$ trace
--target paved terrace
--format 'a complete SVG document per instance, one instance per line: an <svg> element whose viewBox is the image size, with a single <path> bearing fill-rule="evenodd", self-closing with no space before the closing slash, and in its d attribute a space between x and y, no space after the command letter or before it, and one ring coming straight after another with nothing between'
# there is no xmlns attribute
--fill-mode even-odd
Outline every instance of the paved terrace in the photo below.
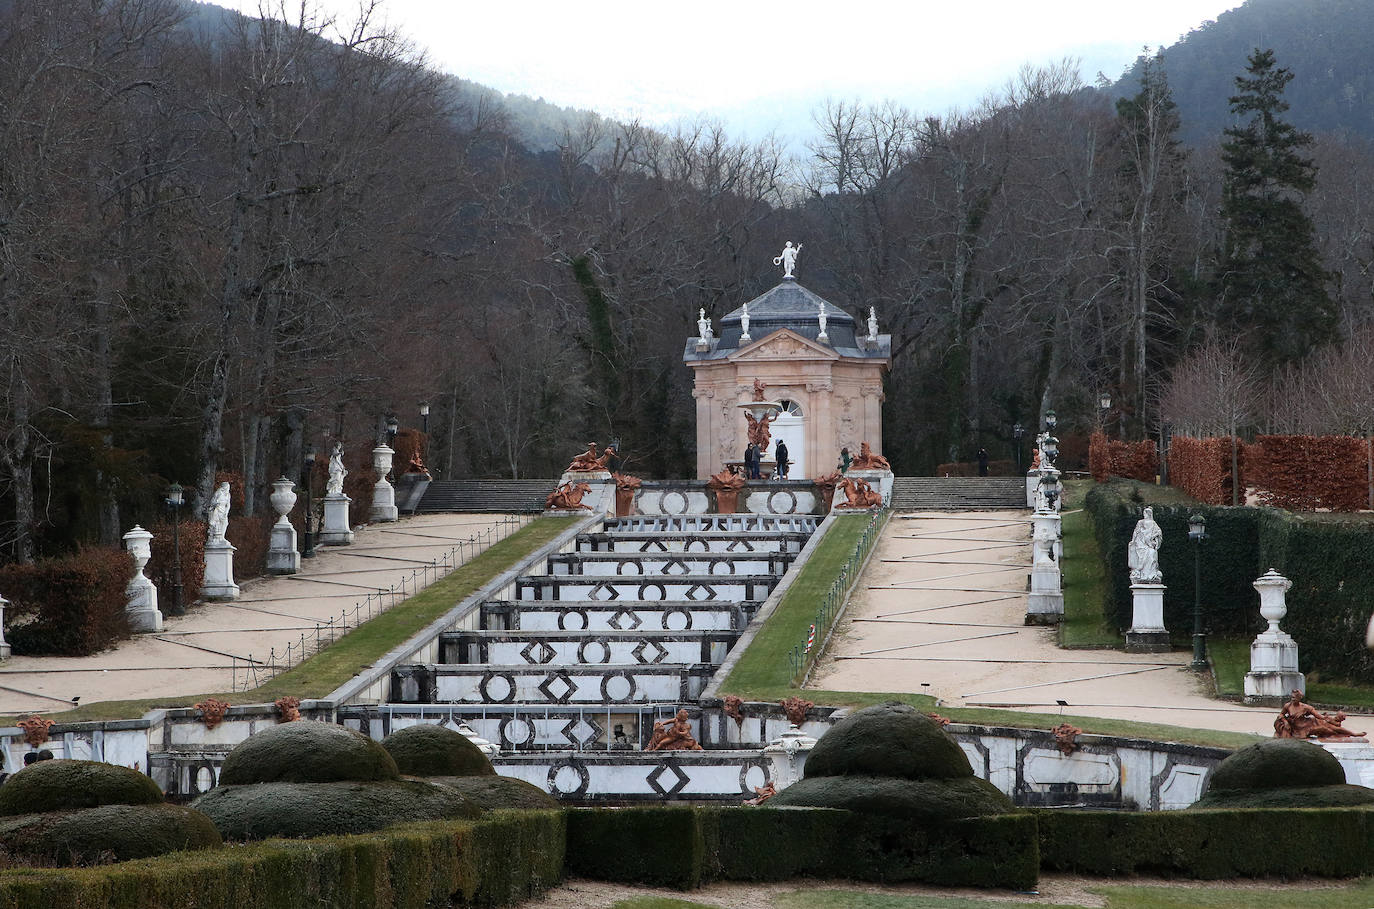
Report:
<svg viewBox="0 0 1374 909"><path fill-rule="evenodd" d="M232 691L260 684L272 674L267 665L269 654L298 653L303 638L312 650L317 625L341 624L341 614L385 607L437 579L434 570L422 571L453 552L459 565L529 521L529 516L430 514L359 528L352 546L317 548L318 557L303 561L301 574L266 577L242 583L242 594L236 601L190 605L184 617L166 617L162 633L136 636L110 650L87 657L15 657L0 665L0 714L39 711L50 715L79 696L81 703ZM165 603L171 591L158 592Z"/></svg>
<svg viewBox="0 0 1374 909"><path fill-rule="evenodd" d="M923 512L896 515L888 522L873 557L850 602L845 619L810 684L818 689L853 691L906 691L932 694L949 706L1007 708L1040 713L1060 711L1069 715L1102 717L1272 736L1275 708L1254 708L1215 699L1196 673L1187 668L1192 653L1130 654L1116 650L1059 649L1054 628L1024 625L1031 553L1029 513L1023 509L972 513ZM1351 727L1374 733L1374 717L1351 716Z"/></svg>

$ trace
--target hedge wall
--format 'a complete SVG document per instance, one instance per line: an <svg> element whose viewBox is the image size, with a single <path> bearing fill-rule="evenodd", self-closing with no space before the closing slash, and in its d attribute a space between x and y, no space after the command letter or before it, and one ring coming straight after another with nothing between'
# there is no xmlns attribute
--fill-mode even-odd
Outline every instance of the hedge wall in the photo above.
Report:
<svg viewBox="0 0 1374 909"><path fill-rule="evenodd" d="M131 635L125 610L127 599L125 590L133 572L133 557L119 548L89 547L69 556L43 560L31 565L12 564L0 568L0 593L12 602L4 613L5 636L17 654L80 656L94 654Z"/></svg>
<svg viewBox="0 0 1374 909"><path fill-rule="evenodd" d="M917 881L931 884L1029 889L1036 883L1039 864L1033 816L1024 812L931 825L829 809L781 809L654 807L616 810L570 810L568 822L567 868L570 875L602 880L690 889L712 880L784 880L800 876L891 882Z"/></svg>
<svg viewBox="0 0 1374 909"><path fill-rule="evenodd" d="M254 845L196 852L90 868L50 870L14 869L0 872L0 909L31 909L36 906L61 906L70 909L293 909L303 906L346 907L353 909L444 906L481 907L513 905L535 896L561 880L565 845L564 814L558 811L495 812L487 819L471 822L438 822L394 827L377 834L304 840L272 840Z"/></svg>
<svg viewBox="0 0 1374 909"><path fill-rule="evenodd" d="M1262 574L1258 549L1260 508L1208 506L1181 501L1176 490L1122 479L1093 486L1085 498L1085 508L1092 523L1108 580L1104 612L1107 620L1123 631L1130 627L1132 610L1127 549L1135 526L1147 505L1154 507L1154 517L1163 532L1159 561L1165 584L1165 625L1180 641L1188 639L1193 628L1195 546L1187 537L1188 517L1199 512L1206 518L1208 538L1201 548L1201 571L1204 580L1202 606L1209 631L1237 635L1248 634L1258 621L1258 597L1251 583Z"/></svg>
<svg viewBox="0 0 1374 909"><path fill-rule="evenodd" d="M1256 442L1245 449L1245 481L1256 488L1260 504L1298 511L1313 511L1320 508L1338 511L1358 511L1369 506L1369 473L1370 443L1365 439L1342 436L1257 436Z"/></svg>
<svg viewBox="0 0 1374 909"><path fill-rule="evenodd" d="M1231 437L1217 437L1201 439L1178 435L1172 437L1169 448L1169 476L1171 484L1183 490L1199 501L1215 505L1229 504L1232 500L1231 455ZM1236 439L1238 466L1241 488L1245 485L1244 443Z"/></svg>
<svg viewBox="0 0 1374 909"><path fill-rule="evenodd" d="M1109 439L1103 432L1094 432L1090 438L1089 447L1089 471L1097 482L1104 482L1112 476L1138 480L1144 482L1154 482L1159 470L1159 458L1155 442L1148 440L1128 442Z"/></svg>
<svg viewBox="0 0 1374 909"><path fill-rule="evenodd" d="M1290 878L1303 876L1350 877L1374 873L1374 810L1363 808L1315 809L1192 810L1136 813L1059 810L1038 812L1041 866L1044 871L1109 876L1144 874L1166 877L1210 879L1275 876Z"/></svg>

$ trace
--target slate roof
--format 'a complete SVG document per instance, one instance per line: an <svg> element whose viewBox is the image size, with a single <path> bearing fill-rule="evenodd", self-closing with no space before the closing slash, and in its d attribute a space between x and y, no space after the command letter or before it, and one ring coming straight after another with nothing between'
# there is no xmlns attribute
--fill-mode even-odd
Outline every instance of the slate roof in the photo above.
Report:
<svg viewBox="0 0 1374 909"><path fill-rule="evenodd" d="M761 340L779 329L787 328L804 337L831 348L845 358L890 358L890 336L881 333L875 346L859 340L867 331L866 325L857 325L853 316L802 286L793 279L784 279L781 283L748 302L751 341L744 346ZM697 351L694 337L687 341L683 360L702 360L723 359L740 348L742 306L719 319L715 327L716 337L707 351ZM823 306L827 315L827 342L817 341L820 329L818 315Z"/></svg>

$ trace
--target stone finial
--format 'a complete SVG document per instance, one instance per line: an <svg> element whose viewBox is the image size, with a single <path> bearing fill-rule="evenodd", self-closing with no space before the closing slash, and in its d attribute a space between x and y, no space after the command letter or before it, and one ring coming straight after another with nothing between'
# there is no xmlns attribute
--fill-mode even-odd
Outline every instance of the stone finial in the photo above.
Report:
<svg viewBox="0 0 1374 909"><path fill-rule="evenodd" d="M819 332L817 340L824 342L829 340L827 330L828 317L825 308L824 302L818 302L818 306L819 312L818 316Z"/></svg>
<svg viewBox="0 0 1374 909"><path fill-rule="evenodd" d="M280 525L289 523L287 516L294 506L297 500L297 495L294 490L295 483L284 475L272 484L273 491L270 495L269 499L274 509L278 513L279 517L276 523Z"/></svg>
<svg viewBox="0 0 1374 909"><path fill-rule="evenodd" d="M1265 633L1276 634L1280 632L1279 623L1286 614L1286 593L1292 586L1292 582L1272 568L1252 584L1260 596L1260 615L1269 623Z"/></svg>
<svg viewBox="0 0 1374 909"><path fill-rule="evenodd" d="M870 309L867 321L867 330L868 328L867 340L871 342L876 342L878 338L878 327L876 315L874 306L870 306Z"/></svg>
<svg viewBox="0 0 1374 909"><path fill-rule="evenodd" d="M752 340L749 331L750 319L747 301L742 307L741 318L741 324L742 332L740 342L746 342Z"/></svg>

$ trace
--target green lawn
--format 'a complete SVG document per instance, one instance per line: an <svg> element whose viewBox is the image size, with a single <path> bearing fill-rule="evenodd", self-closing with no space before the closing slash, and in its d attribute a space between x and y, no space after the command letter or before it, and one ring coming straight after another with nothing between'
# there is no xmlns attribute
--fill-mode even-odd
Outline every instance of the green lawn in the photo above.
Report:
<svg viewBox="0 0 1374 909"><path fill-rule="evenodd" d="M1208 648L1220 696L1240 698L1244 693L1244 677L1249 668L1250 639L1208 637ZM1308 679L1305 701L1309 703L1331 709L1337 708L1374 709L1374 689L1336 682L1322 682L1314 676Z"/></svg>
<svg viewBox="0 0 1374 909"><path fill-rule="evenodd" d="M268 703L286 695L307 699L324 697L443 614L501 572L513 566L566 530L573 518L541 517L500 541L416 595L405 600L348 633L309 659L254 689L229 693L184 695L134 700L99 702L47 716L61 723L136 718L157 707L190 706L210 695L237 704ZM0 724L12 725L16 717L0 717Z"/></svg>

